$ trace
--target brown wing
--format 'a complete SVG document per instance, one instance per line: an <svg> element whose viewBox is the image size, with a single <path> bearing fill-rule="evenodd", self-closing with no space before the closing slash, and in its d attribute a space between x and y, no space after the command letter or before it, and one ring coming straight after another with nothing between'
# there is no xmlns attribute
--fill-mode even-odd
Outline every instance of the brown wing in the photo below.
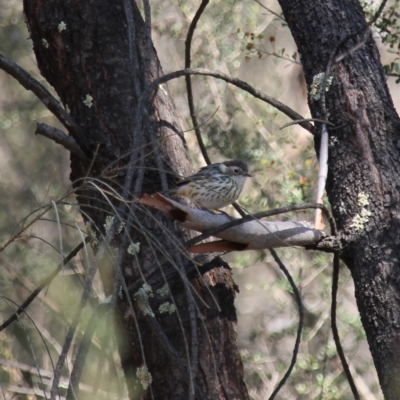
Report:
<svg viewBox="0 0 400 400"><path fill-rule="evenodd" d="M211 174L214 172L220 172L219 168L218 167L219 164L212 164L214 165L204 167L200 169L197 173L191 176L185 178L181 181L176 184L177 188L193 181L198 181L202 180L209 179Z"/></svg>

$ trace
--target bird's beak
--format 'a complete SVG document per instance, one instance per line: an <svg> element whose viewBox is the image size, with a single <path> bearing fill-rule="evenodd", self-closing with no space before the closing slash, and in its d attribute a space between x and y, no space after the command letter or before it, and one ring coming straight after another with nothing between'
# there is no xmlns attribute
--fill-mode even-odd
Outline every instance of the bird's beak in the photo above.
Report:
<svg viewBox="0 0 400 400"><path fill-rule="evenodd" d="M252 177L252 175L248 173L246 173L245 176L250 177Z"/></svg>

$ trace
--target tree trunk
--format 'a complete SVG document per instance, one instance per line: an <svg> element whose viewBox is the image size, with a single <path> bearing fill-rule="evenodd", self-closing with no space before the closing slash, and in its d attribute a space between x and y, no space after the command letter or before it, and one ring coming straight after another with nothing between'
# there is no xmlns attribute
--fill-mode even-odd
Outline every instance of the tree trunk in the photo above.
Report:
<svg viewBox="0 0 400 400"><path fill-rule="evenodd" d="M332 66L330 75L334 77L326 97L326 105L329 121L342 128L330 131L329 168L327 191L339 232L340 255L353 275L357 303L385 399L400 399L400 263L399 175L400 169L399 145L400 123L389 93L377 48L371 35L365 45ZM325 71L330 56L336 44L346 36L367 28L364 14L358 0L335 1L299 0L279 0L286 20L297 44L309 90L316 75ZM324 117L321 102L310 97L309 102L313 117ZM360 33L344 44L339 53L351 49L361 38Z"/></svg>
<svg viewBox="0 0 400 400"><path fill-rule="evenodd" d="M186 175L192 172L182 131L166 86L158 90L147 107L142 126L135 132L139 100L147 84L163 74L151 41L145 34L145 25L135 4L128 0L120 2L108 0L63 0L59 1L39 0L24 0L24 9L40 71L57 92L61 100L84 133L84 140L79 144L90 159L87 163L71 154L71 177L85 221L92 221L92 228L103 234L106 217L119 211L119 216L126 224L110 245L119 247L119 266L122 280L115 283L116 267L105 258L98 264L106 295L120 293L116 306L116 320L119 327L119 350L131 399L151 398L150 390L146 390L138 368L146 365L152 376L151 390L155 399L247 399L248 395L243 380L243 369L236 341L236 316L233 304L236 288L227 265L217 259L208 265L208 272L191 274L190 286L185 276L185 268L193 266L193 262L176 244L189 236L158 212L142 207L135 201L141 194L167 190L167 186L175 181L178 174ZM160 314L158 307L166 301L172 302L171 296L154 293L153 299L136 296L132 306L118 283L124 281L128 287L136 287L135 291L145 282L141 278L153 270L151 282L159 282L155 289L165 283L163 273L175 276L169 285L178 312ZM140 252L133 256L127 253L128 245L140 242ZM126 182L130 183L122 206L117 196L123 196Z"/></svg>

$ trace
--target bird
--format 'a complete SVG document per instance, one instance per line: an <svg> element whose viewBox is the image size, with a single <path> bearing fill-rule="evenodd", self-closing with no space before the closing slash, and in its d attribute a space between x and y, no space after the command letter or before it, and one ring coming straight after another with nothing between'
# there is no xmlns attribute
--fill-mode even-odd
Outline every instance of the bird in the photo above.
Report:
<svg viewBox="0 0 400 400"><path fill-rule="evenodd" d="M202 207L211 210L217 210L231 204L237 200L244 186L247 177L252 177L248 172L248 168L246 164L239 160L228 160L223 162L211 164L202 168L195 174L187 177L176 184L176 187L171 194L188 198Z"/></svg>

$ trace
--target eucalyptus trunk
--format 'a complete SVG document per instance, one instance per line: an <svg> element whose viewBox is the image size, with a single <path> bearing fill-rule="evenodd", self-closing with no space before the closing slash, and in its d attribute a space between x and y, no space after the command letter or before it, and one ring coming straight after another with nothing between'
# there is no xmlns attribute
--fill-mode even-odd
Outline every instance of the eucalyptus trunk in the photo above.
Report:
<svg viewBox="0 0 400 400"><path fill-rule="evenodd" d="M104 261L98 264L106 295L117 294L115 321L119 332L119 351L131 399L151 398L150 389L145 390L138 376L138 368L146 365L152 377L151 392L156 399L180 399L201 398L224 399L247 399L248 395L243 380L243 369L236 341L236 315L233 303L236 287L232 280L229 267L218 259L208 264L206 272L190 274L190 286L185 276L186 269L193 266L193 261L175 245L189 235L160 213L137 205L137 198L142 194L168 190L167 186L176 181L178 175L189 175L192 171L182 130L167 88L164 84L147 104L142 125L135 133L139 101L147 85L163 73L150 37L136 4L128 0L119 2L108 0L24 0L24 9L40 72L55 90L64 105L81 128L84 136L78 144L89 158L87 162L71 154L71 177L85 221L91 221L105 235L103 228L107 215L117 215L127 222L121 233L115 235L112 245L120 248L119 259L120 277L113 263ZM167 300L171 303L172 299L154 293L154 298L147 299L155 315L155 319L136 301L130 302L124 291L119 291L119 284L138 289L144 283L142 276L151 273L163 284L163 271L172 271L169 284L178 312L159 314L158 307ZM140 250L134 257L127 253L127 246L140 242ZM117 195L123 196L127 178L131 173L132 179L122 206ZM179 274L173 273L175 268L180 269ZM100 190L95 189L92 183L96 183Z"/></svg>

